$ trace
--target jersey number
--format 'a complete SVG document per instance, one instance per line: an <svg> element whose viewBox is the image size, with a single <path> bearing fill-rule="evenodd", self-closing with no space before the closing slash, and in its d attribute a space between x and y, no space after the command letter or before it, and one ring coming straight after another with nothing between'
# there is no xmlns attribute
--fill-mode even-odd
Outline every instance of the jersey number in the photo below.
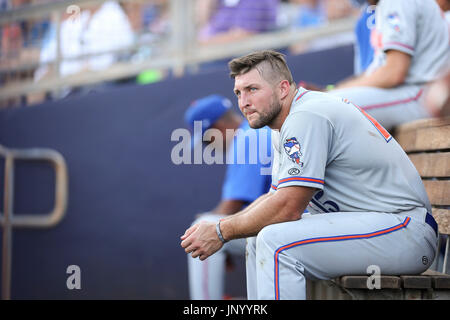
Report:
<svg viewBox="0 0 450 320"><path fill-rule="evenodd" d="M325 212L339 212L340 210L338 204L330 200L323 202L320 201L320 200L324 194L324 190L320 190L315 194L311 200L312 203L316 205L319 209Z"/></svg>

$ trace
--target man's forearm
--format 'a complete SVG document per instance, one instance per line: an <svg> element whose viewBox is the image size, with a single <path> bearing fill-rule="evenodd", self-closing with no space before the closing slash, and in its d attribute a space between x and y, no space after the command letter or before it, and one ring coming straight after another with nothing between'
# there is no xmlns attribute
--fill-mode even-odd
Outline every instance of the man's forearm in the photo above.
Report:
<svg viewBox="0 0 450 320"><path fill-rule="evenodd" d="M237 200L231 199L233 200L223 200L211 211L214 213L222 215L229 215L234 214L240 211L246 202L242 200Z"/></svg>
<svg viewBox="0 0 450 320"><path fill-rule="evenodd" d="M257 206L258 204L266 199L271 196L271 193L265 193L259 197L242 210L234 214L233 216L236 216L244 214L248 211Z"/></svg>
<svg viewBox="0 0 450 320"><path fill-rule="evenodd" d="M280 195L279 190L277 195L273 194L258 198L250 207L236 215L225 218L221 223L221 228L224 238L228 240L253 236L257 235L260 230L266 226L271 224L292 221L300 219L301 215L309 202L314 191L312 188L304 188L306 192L299 197L297 193L297 201L290 204L288 200L290 195L287 193L283 196Z"/></svg>
<svg viewBox="0 0 450 320"><path fill-rule="evenodd" d="M396 87L404 83L410 68L411 58L408 54L394 50L389 50L386 54L386 62L383 66L378 68L369 75L362 75L344 82L338 84L334 89L340 89L350 87L367 87L390 88Z"/></svg>
<svg viewBox="0 0 450 320"><path fill-rule="evenodd" d="M258 234L261 229L270 224L280 222L285 222L284 219L273 219L277 216L278 210L270 204L270 197L263 199L250 209L238 216L233 217L233 219L229 221L223 221L221 225L223 235L227 240L255 236Z"/></svg>
<svg viewBox="0 0 450 320"><path fill-rule="evenodd" d="M387 88L391 88L397 86L401 80L397 80L397 79L393 73L389 72L387 68L381 67L383 68L378 69L370 75L364 75L354 78L348 80L338 84L334 89L340 89L350 87L370 87Z"/></svg>

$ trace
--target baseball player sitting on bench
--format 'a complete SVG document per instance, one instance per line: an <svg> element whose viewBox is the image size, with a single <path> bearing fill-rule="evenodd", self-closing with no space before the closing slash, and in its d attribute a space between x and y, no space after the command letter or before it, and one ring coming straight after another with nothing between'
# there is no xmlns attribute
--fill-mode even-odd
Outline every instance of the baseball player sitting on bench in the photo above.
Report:
<svg viewBox="0 0 450 320"><path fill-rule="evenodd" d="M273 140L274 152L271 190L257 199L245 209L216 223L204 222L191 226L181 237L181 247L194 258L205 260L230 240L247 237L247 299L306 299L306 278L328 279L343 275L366 274L368 266L377 266L383 274L417 274L427 270L435 257L437 242L437 225L430 213L431 207L421 179L414 166L397 142L373 117L345 99L326 93L297 88L283 55L274 51L260 51L232 60L229 64L239 107L253 129L267 125L281 134L278 144ZM302 215L306 206L310 214Z"/></svg>
<svg viewBox="0 0 450 320"><path fill-rule="evenodd" d="M222 195L220 203L210 212L200 214L193 224L203 221L217 222L222 218L240 211L261 195L269 190L271 184L270 173L271 137L269 128L258 130L251 129L247 121L231 109L232 104L230 100L222 96L213 94L194 101L185 113L185 120L190 128L194 128L194 121L201 121L203 131L213 128L220 131L226 145L226 130L236 130L236 135L226 148L229 150L234 149L233 153L227 153L227 157L233 155L232 161L227 161L228 165L222 188ZM245 255L245 240L241 239L228 242L216 255L207 261L202 261L188 257L188 270L190 294L190 298L194 300L219 300L224 298L224 293L226 262L232 261L226 258ZM256 154L256 163L250 163L251 151L250 144L240 145L237 139L248 137L253 133L257 140L253 142ZM265 151L267 160L260 158L260 143L266 143ZM239 162L237 158L245 155L245 163ZM268 170L268 174L262 171L263 168ZM243 146L243 150L238 150L239 146Z"/></svg>
<svg viewBox="0 0 450 320"><path fill-rule="evenodd" d="M424 106L424 89L426 85L439 78L449 60L449 30L444 15L435 0L369 0L369 4L377 4L375 26L372 30L371 41L375 51L374 59L366 72L362 75L339 84L330 93L348 99L367 112L383 125L389 131L399 124L431 116Z"/></svg>

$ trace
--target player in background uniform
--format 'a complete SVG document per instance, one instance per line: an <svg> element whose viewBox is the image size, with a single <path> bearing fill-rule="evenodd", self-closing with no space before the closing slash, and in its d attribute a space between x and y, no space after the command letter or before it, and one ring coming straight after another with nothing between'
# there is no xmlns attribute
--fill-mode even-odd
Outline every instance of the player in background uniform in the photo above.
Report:
<svg viewBox="0 0 450 320"><path fill-rule="evenodd" d="M450 0L436 0L440 7L442 11L443 11L448 24L450 25Z"/></svg>
<svg viewBox="0 0 450 320"><path fill-rule="evenodd" d="M370 265L378 266L383 274L419 274L430 266L435 256L437 241L437 225L430 213L431 207L420 177L407 155L387 131L363 110L343 99L329 94L297 88L283 56L275 51L262 51L232 60L229 64L240 109L253 129L268 125L271 129L280 131L280 141L274 157L271 191L259 198L245 209L214 224L205 222L190 227L181 238L181 246L194 258L198 257L203 261L223 246L228 240L247 237L247 268L247 283L248 299L306 299L306 278L328 279L346 274L365 274ZM311 215L301 215L307 205Z"/></svg>
<svg viewBox="0 0 450 320"><path fill-rule="evenodd" d="M203 132L211 128L220 130L224 139L224 146L226 142L226 129L236 130L236 135L227 148L227 157L233 157L227 160L228 165L222 188L222 195L220 203L210 212L204 213L198 216L194 223L205 221L216 223L223 218L241 210L261 195L269 190L270 186L271 144L269 127L259 130L250 129L247 121L231 109L232 104L230 100L218 95L210 95L194 102L185 113L185 120L190 127L194 129L194 121L202 121ZM219 300L224 298L225 273L227 257L234 256L244 256L245 250L245 240L242 239L228 242L216 255L207 261L202 261L188 257L188 268L190 295L192 300ZM239 144L245 140L247 140L245 145ZM245 154L245 159L239 157ZM265 148L260 146L265 143Z"/></svg>
<svg viewBox="0 0 450 320"><path fill-rule="evenodd" d="M336 90L331 91L332 94L345 98L356 104L375 118L388 130L402 123L412 121L417 119L431 117L423 105L423 94L425 85L437 79L445 66L449 58L449 31L443 14L435 0L381 0L372 2L378 3L376 9L375 28L372 29L372 44L375 49L375 55L372 63L363 75L337 85Z"/></svg>
<svg viewBox="0 0 450 320"><path fill-rule="evenodd" d="M375 5L378 0L351 0L354 6L360 7L361 12L355 27L355 48L354 74L358 75L365 71L369 66L373 59L374 53L370 38L371 38L371 31L375 24ZM447 22L450 27L450 0L436 0L439 6L444 13Z"/></svg>
<svg viewBox="0 0 450 320"><path fill-rule="evenodd" d="M426 92L425 98L426 106L429 111L433 116L438 117L450 117L450 64L449 66L449 70L445 76L429 85Z"/></svg>
<svg viewBox="0 0 450 320"><path fill-rule="evenodd" d="M450 58L447 65L447 66L443 68L442 76L428 85L425 91L425 104L429 113L435 117L444 117L450 115ZM450 34L450 0L435 0L439 5L445 16Z"/></svg>

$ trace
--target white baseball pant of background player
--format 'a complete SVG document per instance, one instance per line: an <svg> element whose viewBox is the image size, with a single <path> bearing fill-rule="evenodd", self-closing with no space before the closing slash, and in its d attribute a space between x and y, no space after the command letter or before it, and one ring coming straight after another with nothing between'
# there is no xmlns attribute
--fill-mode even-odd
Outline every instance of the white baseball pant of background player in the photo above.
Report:
<svg viewBox="0 0 450 320"><path fill-rule="evenodd" d="M190 297L202 300L222 300L225 286L225 273L226 263L225 263L227 254L234 256L244 256L246 243L245 244L245 239L237 239L225 243L221 250L204 261L192 258L188 254L189 274L189 279ZM220 219L225 218L225 216L214 214L206 214L201 215L192 225L205 221L217 223Z"/></svg>
<svg viewBox="0 0 450 320"><path fill-rule="evenodd" d="M384 89L372 87L364 87L341 89L330 91L331 94L345 98L357 105L367 112L381 123L387 130L391 130L399 124L421 119L432 117L424 107L424 87L416 85L405 85L392 89Z"/></svg>

